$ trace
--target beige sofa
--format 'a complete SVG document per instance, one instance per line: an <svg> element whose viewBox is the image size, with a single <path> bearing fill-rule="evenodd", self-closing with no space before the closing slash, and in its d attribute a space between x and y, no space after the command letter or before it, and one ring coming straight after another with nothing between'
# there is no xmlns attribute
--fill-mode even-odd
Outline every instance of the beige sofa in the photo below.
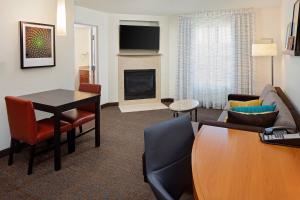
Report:
<svg viewBox="0 0 300 200"><path fill-rule="evenodd" d="M249 100L260 99L263 101L263 105L269 105L276 104L276 109L279 113L273 126L281 126L285 127L290 130L295 132L300 130L300 119L299 115L297 111L282 90L278 87L275 88L270 85L266 85L262 92L260 96L248 95L232 94L228 95L228 102L224 110L217 121L205 120L201 121L199 127L205 124L206 125L216 126L230 128L245 130L259 132L261 132L265 129L262 127L252 126L239 124L227 123L225 122L227 117L227 112L230 108L229 101L232 100L245 101Z"/></svg>

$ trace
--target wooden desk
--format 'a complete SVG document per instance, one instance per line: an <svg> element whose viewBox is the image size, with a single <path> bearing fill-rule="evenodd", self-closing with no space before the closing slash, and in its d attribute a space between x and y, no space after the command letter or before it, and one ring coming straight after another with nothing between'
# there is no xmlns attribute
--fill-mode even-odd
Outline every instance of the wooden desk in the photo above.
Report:
<svg viewBox="0 0 300 200"><path fill-rule="evenodd" d="M100 146L100 95L98 94L75 91L70 90L56 89L58 90L53 90L21 96L21 98L26 99L32 101L33 105L36 110L52 113L54 114L54 135L55 143L54 154L54 158L55 170L61 170L60 142L60 124L61 116L62 112L76 108L77 108L83 105L90 104L95 104L96 109L95 110L95 146L98 147Z"/></svg>
<svg viewBox="0 0 300 200"><path fill-rule="evenodd" d="M300 199L300 149L280 146L269 145L261 143L257 133L206 126L203 126L196 137L193 147L192 156L192 167L195 193L195 197L199 200L293 200Z"/></svg>

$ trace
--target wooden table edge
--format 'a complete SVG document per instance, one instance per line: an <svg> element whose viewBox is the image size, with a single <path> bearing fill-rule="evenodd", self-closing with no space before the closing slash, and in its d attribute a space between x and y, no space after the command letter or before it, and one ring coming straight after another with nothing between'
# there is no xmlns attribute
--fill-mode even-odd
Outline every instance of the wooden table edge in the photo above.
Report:
<svg viewBox="0 0 300 200"><path fill-rule="evenodd" d="M202 179L198 177L199 172L198 174L196 168L196 163L199 163L199 161L196 161L198 154L197 154L199 146L197 144L198 141L201 136L202 132L206 129L210 127L218 128L220 129L233 130L235 129L226 128L222 127L218 127L206 125L203 125L196 135L193 145L192 150L192 172L193 182L194 198L197 200L205 200L205 197L203 192L202 191L200 180ZM241 132L253 132L251 131L242 131L241 129ZM254 131L253 133L255 133ZM198 187L195 187L196 186Z"/></svg>
<svg viewBox="0 0 300 200"><path fill-rule="evenodd" d="M196 166L195 168L196 162L196 155L197 157L196 150L196 143L198 138L200 137L202 129L203 129L207 126L205 124L198 132L196 135L193 145L192 150L192 168L193 186L193 190L195 200L204 200L204 195L199 187L196 188L195 185L200 186L198 185L202 185L199 182L199 178L196 176L199 174L195 173L194 173Z"/></svg>

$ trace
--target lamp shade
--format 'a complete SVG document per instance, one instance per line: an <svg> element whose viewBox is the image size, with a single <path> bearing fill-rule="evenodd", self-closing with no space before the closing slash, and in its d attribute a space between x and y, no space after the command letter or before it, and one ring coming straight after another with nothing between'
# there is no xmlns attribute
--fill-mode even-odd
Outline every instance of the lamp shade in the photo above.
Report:
<svg viewBox="0 0 300 200"><path fill-rule="evenodd" d="M65 0L57 0L57 35L64 36L67 34L66 31L66 11Z"/></svg>
<svg viewBox="0 0 300 200"><path fill-rule="evenodd" d="M276 56L277 54L277 45L274 43L270 43L268 44L252 44L252 56Z"/></svg>

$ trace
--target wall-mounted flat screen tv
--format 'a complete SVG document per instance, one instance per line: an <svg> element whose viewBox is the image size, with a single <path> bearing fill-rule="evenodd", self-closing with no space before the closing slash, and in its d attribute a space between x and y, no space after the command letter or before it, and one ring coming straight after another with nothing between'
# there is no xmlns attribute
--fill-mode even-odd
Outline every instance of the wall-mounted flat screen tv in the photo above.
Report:
<svg viewBox="0 0 300 200"><path fill-rule="evenodd" d="M160 28L155 26L138 26L124 25L120 25L120 49L131 49L152 50L159 50L160 30Z"/></svg>

